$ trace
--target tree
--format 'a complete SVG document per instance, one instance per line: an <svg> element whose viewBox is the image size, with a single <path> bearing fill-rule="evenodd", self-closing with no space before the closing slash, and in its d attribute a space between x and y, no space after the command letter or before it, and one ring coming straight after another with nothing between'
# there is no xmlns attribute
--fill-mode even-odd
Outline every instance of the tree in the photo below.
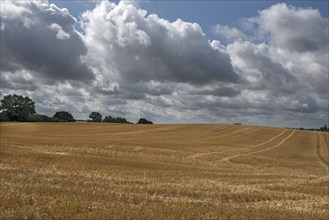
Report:
<svg viewBox="0 0 329 220"><path fill-rule="evenodd" d="M10 121L10 120L5 112L0 112L0 121Z"/></svg>
<svg viewBox="0 0 329 220"><path fill-rule="evenodd" d="M106 116L103 121L104 122L112 122L113 119L111 115L108 115L110 116Z"/></svg>
<svg viewBox="0 0 329 220"><path fill-rule="evenodd" d="M11 121L27 121L30 115L36 113L35 108L35 103L28 96L24 97L20 95L12 94L14 95L8 95L3 97L1 101L0 108L1 116L1 120L6 119L10 120Z"/></svg>
<svg viewBox="0 0 329 220"><path fill-rule="evenodd" d="M30 116L28 120L30 122L60 122L60 120L56 118L50 117L46 115L38 114L34 114L30 115Z"/></svg>
<svg viewBox="0 0 329 220"><path fill-rule="evenodd" d="M148 121L148 120L144 118L140 118L138 122L136 123L139 124L153 124L153 122L152 121Z"/></svg>
<svg viewBox="0 0 329 220"><path fill-rule="evenodd" d="M124 118L118 117L116 118L115 119L115 123L130 123Z"/></svg>
<svg viewBox="0 0 329 220"><path fill-rule="evenodd" d="M103 121L103 122L114 123L131 123L124 118L118 117L117 118L113 117L110 115L108 116L106 116Z"/></svg>
<svg viewBox="0 0 329 220"><path fill-rule="evenodd" d="M324 126L320 128L320 131L329 131L326 124L325 126L324 124Z"/></svg>
<svg viewBox="0 0 329 220"><path fill-rule="evenodd" d="M75 120L72 115L71 113L64 111L58 111L60 112L56 112L53 117L54 118L61 120L61 121L74 122Z"/></svg>
<svg viewBox="0 0 329 220"><path fill-rule="evenodd" d="M102 114L98 112L92 112L89 116L89 118L91 118L93 122L102 122Z"/></svg>

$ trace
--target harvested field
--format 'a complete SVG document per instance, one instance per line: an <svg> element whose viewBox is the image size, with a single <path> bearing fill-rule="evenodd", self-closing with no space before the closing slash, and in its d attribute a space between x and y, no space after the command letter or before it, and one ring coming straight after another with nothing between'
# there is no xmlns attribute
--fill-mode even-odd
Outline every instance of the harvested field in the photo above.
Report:
<svg viewBox="0 0 329 220"><path fill-rule="evenodd" d="M0 123L1 146L0 151L0 219L182 219L329 219L329 158L328 133L266 127L234 125L136 125L97 123Z"/></svg>

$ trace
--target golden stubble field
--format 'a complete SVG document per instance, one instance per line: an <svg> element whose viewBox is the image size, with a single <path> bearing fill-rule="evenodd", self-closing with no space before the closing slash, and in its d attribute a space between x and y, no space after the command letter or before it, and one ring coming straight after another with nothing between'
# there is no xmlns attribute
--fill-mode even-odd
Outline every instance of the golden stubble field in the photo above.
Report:
<svg viewBox="0 0 329 220"><path fill-rule="evenodd" d="M0 123L1 146L0 151L0 219L7 219L329 219L329 175L328 133L266 127L229 125L137 125L94 123Z"/></svg>

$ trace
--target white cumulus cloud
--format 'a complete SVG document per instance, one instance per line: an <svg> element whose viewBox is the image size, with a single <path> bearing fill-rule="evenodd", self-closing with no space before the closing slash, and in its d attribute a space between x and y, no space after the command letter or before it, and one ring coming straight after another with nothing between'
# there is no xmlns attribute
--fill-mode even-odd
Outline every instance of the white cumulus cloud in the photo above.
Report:
<svg viewBox="0 0 329 220"><path fill-rule="evenodd" d="M55 23L52 24L48 27L55 32L56 32L56 35L57 39L61 40L65 40L70 38L70 34L69 34L63 30L63 28L59 25Z"/></svg>
<svg viewBox="0 0 329 220"><path fill-rule="evenodd" d="M0 77L1 94L20 92L31 97L37 104L38 112L51 115L58 110L67 110L72 112L75 117L86 119L91 111L100 111L104 115L121 116L135 122L141 116L156 122L167 123L189 123L196 122L266 124L280 126L322 126L328 115L328 19L321 16L318 10L309 8L298 8L284 4L276 4L259 12L258 16L244 19L237 27L220 24L214 26L214 32L227 38L229 43L224 44L217 39L209 40L199 24L180 20L170 21L141 9L137 1L121 1L117 4L106 1L99 1L94 8L83 13L79 22L68 11L46 1L1 1L1 73ZM81 25L82 32L78 32L77 25Z"/></svg>
<svg viewBox="0 0 329 220"><path fill-rule="evenodd" d="M195 84L203 84L215 81L238 82L238 76L233 69L228 54L213 48L206 38L201 28L198 24L185 22L179 19L174 22L170 22L160 18L156 14L147 15L146 11L137 8L133 5L121 2L117 5L104 1L103 0L94 10L83 13L83 27L86 34L84 37L88 50L87 60L104 70L103 74L113 74L113 80L117 80L121 83L132 83L142 81L181 82Z"/></svg>

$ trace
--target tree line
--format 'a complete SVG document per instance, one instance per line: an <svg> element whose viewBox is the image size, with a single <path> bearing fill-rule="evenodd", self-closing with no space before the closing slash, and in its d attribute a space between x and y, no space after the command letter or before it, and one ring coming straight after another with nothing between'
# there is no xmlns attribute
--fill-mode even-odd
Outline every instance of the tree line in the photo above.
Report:
<svg viewBox="0 0 329 220"><path fill-rule="evenodd" d="M118 123L131 123L124 118L118 117L112 117L111 115L105 116L105 117L103 120L102 114L98 112L91 112L89 116L90 120L87 121L90 122L101 122ZM149 121L148 120L144 118L140 118L137 124L153 124L153 122Z"/></svg>
<svg viewBox="0 0 329 220"><path fill-rule="evenodd" d="M20 95L12 94L14 95L10 95L4 96L0 104L0 121L9 121L32 122L74 122L76 121L70 112L66 111L58 111L51 117L41 114L37 114L35 107L35 102L30 98L26 96L24 97ZM90 120L86 120L89 122L97 122L120 123L131 123L124 118L118 117L113 117L110 115L106 116L103 120L101 113L97 112L92 112L89 116ZM142 118L136 124L154 124L146 119Z"/></svg>

